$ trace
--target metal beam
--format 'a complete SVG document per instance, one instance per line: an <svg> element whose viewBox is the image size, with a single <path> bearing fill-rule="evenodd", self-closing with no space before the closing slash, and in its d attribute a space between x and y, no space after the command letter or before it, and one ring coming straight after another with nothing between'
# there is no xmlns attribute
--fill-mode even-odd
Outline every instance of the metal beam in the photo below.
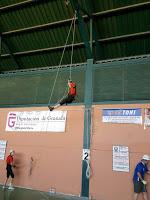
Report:
<svg viewBox="0 0 150 200"><path fill-rule="evenodd" d="M9 52L9 57L10 55L16 65L16 66L19 70L21 68L19 63L16 59L9 46L6 41L3 40L3 43ZM3 57L2 54L1 57ZM2 43L2 42L1 41L1 43Z"/></svg>
<svg viewBox="0 0 150 200"><path fill-rule="evenodd" d="M15 10L13 9L19 9L25 6L31 5L32 3L37 2L41 2L41 3L47 0L27 0L22 2L11 4L6 6L0 7L0 12L10 11L8 10L13 11Z"/></svg>
<svg viewBox="0 0 150 200"><path fill-rule="evenodd" d="M32 0L27 0L25 1L13 4L8 5L6 6L0 7L0 12L1 12L12 9L21 7L30 3L34 3L33 2Z"/></svg>
<svg viewBox="0 0 150 200"><path fill-rule="evenodd" d="M98 42L102 43L111 42L129 39L133 39L145 36L149 36L150 35L150 31L145 31L147 32L141 32L137 33L129 34L118 36L106 38L100 39L98 39ZM14 56L21 56L33 54L47 52L51 51L55 51L60 50L64 48L64 46L56 46L58 47L54 47L39 49L27 51L17 52L13 53ZM76 43L75 42L74 47L79 47L84 45L84 43L82 42L78 43ZM8 57L11 55L9 54L2 54L1 57ZM65 47L67 48L71 48L72 44L70 44ZM93 39L93 43L95 44L95 42Z"/></svg>
<svg viewBox="0 0 150 200"><path fill-rule="evenodd" d="M87 61L87 65L85 73L85 85L84 102L85 106L84 117L84 125L83 144L83 151L82 170L82 182L81 193L81 197L89 197L89 182L91 170L90 167L90 147L91 129L91 108L93 100L93 84L92 86L93 80L93 59L88 59Z"/></svg>
<svg viewBox="0 0 150 200"><path fill-rule="evenodd" d="M0 57L2 54L2 36L0 32Z"/></svg>
<svg viewBox="0 0 150 200"><path fill-rule="evenodd" d="M2 37L0 33L0 57L2 53L2 41L1 43Z"/></svg>
<svg viewBox="0 0 150 200"><path fill-rule="evenodd" d="M64 48L64 46L56 46L58 47L54 47L39 49L33 50L20 52L12 53L16 56L21 56L33 54L46 52L60 50ZM78 47L84 45L83 41L82 43L77 43L73 45L74 47ZM10 54L3 54L2 57L6 57L10 56ZM67 48L71 48L72 47L72 44L70 44L65 47Z"/></svg>
<svg viewBox="0 0 150 200"><path fill-rule="evenodd" d="M93 51L93 19L90 19L90 46L92 53Z"/></svg>
<svg viewBox="0 0 150 200"><path fill-rule="evenodd" d="M102 54L102 49L99 42L98 41L98 36L97 32L96 25L94 22L94 15L93 17L92 13L94 9L93 1L88 1L87 3L87 7L90 17L90 45L93 46L93 39L95 42L95 54L93 54L94 56L94 60L99 60ZM93 47L91 47L92 49L92 53L93 51Z"/></svg>
<svg viewBox="0 0 150 200"><path fill-rule="evenodd" d="M70 18L65 20L61 20L54 22L48 23L35 26L33 26L25 28L17 29L9 31L2 32L2 35L6 35L5 36L13 34L19 34L30 31L34 31L48 28L52 26L61 25L61 24L70 23L72 20L72 18ZM120 13L124 11L128 11L139 8L140 9L145 8L143 7L148 8L149 5L150 7L150 0L149 2L139 3L128 6L126 6L118 8L108 10L95 13L92 13L92 17L97 17L102 16L100 17L107 16L108 16L112 14L116 14ZM84 19L88 19L88 15L84 15L82 16Z"/></svg>
<svg viewBox="0 0 150 200"><path fill-rule="evenodd" d="M12 59L16 65L19 70L20 68L20 67L19 63L16 59L13 53L12 52L10 47L5 39L4 37L3 39L1 32L0 33L0 62L3 56L2 55L2 41L9 53L9 57L10 55Z"/></svg>
<svg viewBox="0 0 150 200"><path fill-rule="evenodd" d="M95 13L93 13L94 18L95 17L100 16L105 16L109 15L116 14L120 13L124 11L126 12L127 11L135 10L144 8L148 8L150 5L150 1L147 2L134 4L133 5L125 6L113 9L108 10Z"/></svg>
<svg viewBox="0 0 150 200"><path fill-rule="evenodd" d="M111 42L121 40L132 39L145 36L149 36L150 35L150 31L146 31L144 32L140 32L131 34L127 34L119 36L111 37L102 39L98 39L99 42Z"/></svg>
<svg viewBox="0 0 150 200"><path fill-rule="evenodd" d="M14 35L23 33L27 32L39 30L44 29L55 26L59 25L57 26L62 25L70 22L74 19L72 18L68 18L70 19L62 20L58 21L44 24L39 25L25 28L17 29L10 31L8 31L2 32L2 35L7 36L7 35L16 34Z"/></svg>
<svg viewBox="0 0 150 200"><path fill-rule="evenodd" d="M78 0L70 0L70 2L72 6L74 11L76 11L78 25L80 34L85 46L86 56L87 59L89 59L93 58L92 52L90 47L89 40L87 32L84 21L83 20L81 13L80 6L78 2Z"/></svg>
<svg viewBox="0 0 150 200"><path fill-rule="evenodd" d="M42 2L42 3L47 0L27 0L22 2L21 2L5 6L1 7L0 8L0 12L2 12L8 10L13 10L15 8L21 8L26 5L29 5L34 2ZM133 4L133 5L126 6L122 7L109 10L100 12L101 14L101 15L110 13L111 12L115 12L125 10L133 9L145 6L150 5L150 1L148 1L146 2ZM88 12L86 13L86 11L82 9L83 10L88 16Z"/></svg>

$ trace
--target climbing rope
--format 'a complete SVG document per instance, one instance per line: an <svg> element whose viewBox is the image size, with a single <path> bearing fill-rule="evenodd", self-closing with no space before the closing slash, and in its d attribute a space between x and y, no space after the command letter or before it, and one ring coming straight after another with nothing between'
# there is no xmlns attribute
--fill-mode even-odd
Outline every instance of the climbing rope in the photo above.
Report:
<svg viewBox="0 0 150 200"><path fill-rule="evenodd" d="M86 175L87 179L89 179L91 175L90 160L90 155L91 157L90 153L91 155L90 150L89 148L89 154L88 159L85 159L87 165L86 168ZM89 113L91 112L91 108L85 108L85 112L87 112L87 117L86 121L87 119L86 123L86 125L87 123L86 128L87 126L86 131L88 131L88 126L90 117ZM88 147L90 147L90 139L89 138L91 134L91 130L90 130L89 134L86 135L87 148Z"/></svg>
<svg viewBox="0 0 150 200"><path fill-rule="evenodd" d="M62 62L64 55L67 45L68 41L71 31L73 24L74 24L73 38L72 45L72 50L73 51L74 37L75 33L74 34L75 30L75 26L76 12L75 13L75 14L71 22L71 23L68 34L66 40L63 50L60 61L58 67L54 82L51 92L50 99L49 97L48 106L50 104L53 94L56 83L58 77L59 71L61 67ZM71 51L71 61L72 63L73 56L73 52L72 52ZM70 70L71 71L71 68L70 66ZM72 73L70 72L70 74Z"/></svg>
<svg viewBox="0 0 150 200"><path fill-rule="evenodd" d="M90 170L91 169L90 166L90 160L86 160L87 166L86 171L86 175L87 179L89 179L91 175Z"/></svg>
<svg viewBox="0 0 150 200"><path fill-rule="evenodd" d="M76 17L76 10L75 12L74 19L73 30L73 34L72 43L71 56L70 66L70 70L69 79L72 80L71 67L72 67L73 59L74 47L75 33Z"/></svg>

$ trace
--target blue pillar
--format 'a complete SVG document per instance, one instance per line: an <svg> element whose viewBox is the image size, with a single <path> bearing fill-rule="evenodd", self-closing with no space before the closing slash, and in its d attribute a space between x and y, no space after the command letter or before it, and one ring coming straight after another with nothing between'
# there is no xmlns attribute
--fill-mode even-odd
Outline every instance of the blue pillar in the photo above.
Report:
<svg viewBox="0 0 150 200"><path fill-rule="evenodd" d="M90 170L89 166L90 160L90 144L91 126L91 109L93 98L93 89L92 85L93 81L93 72L92 74L93 59L88 59L87 62L87 66L85 74L85 89L84 102L85 106L84 119L84 126L83 145L83 150L82 169L82 181L81 196L85 197L89 197L89 175L88 177Z"/></svg>

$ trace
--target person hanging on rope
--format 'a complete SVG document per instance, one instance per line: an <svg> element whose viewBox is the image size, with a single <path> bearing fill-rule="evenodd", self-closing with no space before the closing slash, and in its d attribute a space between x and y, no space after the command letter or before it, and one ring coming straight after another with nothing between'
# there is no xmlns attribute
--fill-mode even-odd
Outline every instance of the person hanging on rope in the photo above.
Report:
<svg viewBox="0 0 150 200"><path fill-rule="evenodd" d="M61 99L59 103L54 106L53 107L49 106L48 107L50 111L55 110L53 109L57 108L62 105L64 104L68 105L66 104L71 103L75 100L76 92L76 85L72 80L68 80L68 93L65 97Z"/></svg>

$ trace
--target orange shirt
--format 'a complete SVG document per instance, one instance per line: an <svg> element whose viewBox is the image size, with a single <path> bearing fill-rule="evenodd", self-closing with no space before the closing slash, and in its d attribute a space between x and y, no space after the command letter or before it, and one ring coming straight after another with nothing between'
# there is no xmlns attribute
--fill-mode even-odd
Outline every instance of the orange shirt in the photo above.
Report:
<svg viewBox="0 0 150 200"><path fill-rule="evenodd" d="M10 155L9 155L6 160L6 162L8 165L12 165L13 161L13 157Z"/></svg>
<svg viewBox="0 0 150 200"><path fill-rule="evenodd" d="M76 84L74 83L70 83L69 92L70 95L76 96Z"/></svg>

